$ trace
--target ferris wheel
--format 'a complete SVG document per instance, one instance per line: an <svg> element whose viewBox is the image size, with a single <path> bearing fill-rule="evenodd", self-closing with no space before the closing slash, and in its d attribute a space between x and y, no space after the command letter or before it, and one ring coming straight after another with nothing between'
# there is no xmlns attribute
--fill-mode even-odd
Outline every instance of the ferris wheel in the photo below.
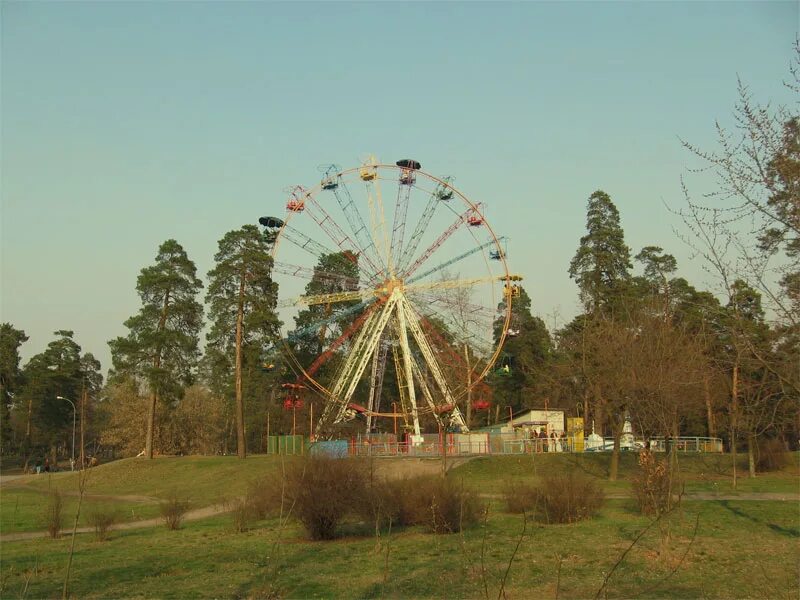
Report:
<svg viewBox="0 0 800 600"><path fill-rule="evenodd" d="M423 429L437 426L468 432L463 413L489 409L489 394L485 377L509 366L503 363L502 346L509 331L512 299L519 294L518 277L508 272L506 239L495 234L486 219L483 205L470 200L452 185L453 177L438 177L425 173L417 160L406 159L383 165L371 157L355 168L343 169L336 165L322 165L315 186L288 188L285 216L260 218L272 247L273 277L279 284L279 313L283 323L282 350L299 383L326 399L317 424L317 432L324 435L361 415L367 432L376 431L383 416L401 420L413 443L420 443Z"/></svg>

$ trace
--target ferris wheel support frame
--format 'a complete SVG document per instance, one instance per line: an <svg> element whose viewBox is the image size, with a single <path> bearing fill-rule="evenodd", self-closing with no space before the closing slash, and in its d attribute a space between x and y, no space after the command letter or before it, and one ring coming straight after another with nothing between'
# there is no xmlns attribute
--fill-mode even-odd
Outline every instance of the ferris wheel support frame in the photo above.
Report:
<svg viewBox="0 0 800 600"><path fill-rule="evenodd" d="M404 172L400 166L379 164L374 160L368 165L342 171L335 175L343 186L345 175L357 173L366 186L372 236L364 230L364 220L351 222L351 216L360 216L347 189L343 188L350 202L339 203L361 247L349 238L313 197L320 185L302 193L308 214L341 251L346 251L362 272L361 281L372 289L304 297L293 300L288 305L332 304L353 300L363 305L374 302L385 305L370 315L350 345L350 351L330 390L317 380L293 357L294 362L313 387L330 398L320 422L335 416L334 422L342 420L359 380L377 347L392 315L396 315L397 344L392 346L392 352L402 365L398 372L401 400L406 396L413 413L416 438L420 436L414 379L425 382L425 378L409 346L409 330L436 385L442 392L442 399L453 399L454 415L458 407L420 325L410 298L418 291L433 289L444 290L495 280L505 281L505 290L510 290L512 280L501 248L499 253L503 276L468 280L457 280L413 285L419 280L478 251L473 250L415 276L411 277L461 225L469 225L469 232L482 249L493 244L500 248L498 238L483 217L480 204L473 203L450 183L420 170L415 173L437 184L409 242L395 236L405 229L405 219L396 220L408 209L408 203L399 201L395 208L396 215L391 243L389 239L379 182L392 180L380 174L380 170ZM433 201L433 196L442 201L452 199L456 194L469 208L420 256L410 265L418 243L439 203ZM506 302L503 326L479 373L471 371L467 387L471 388L483 380L501 353L510 321L512 295L504 291L501 298ZM287 223L300 212L291 210L277 233L273 245L274 258L283 236L315 255L327 249L307 236L294 240L290 239L295 231ZM471 226L477 223L493 238L487 244L478 241ZM422 395L434 405L431 393L420 384ZM401 180L399 192L404 193L413 188ZM381 284L381 276L388 276L390 292ZM437 197L439 187L450 195ZM378 255L377 263L369 254L370 249ZM381 264L384 253L387 264ZM291 355L292 347L284 346Z"/></svg>

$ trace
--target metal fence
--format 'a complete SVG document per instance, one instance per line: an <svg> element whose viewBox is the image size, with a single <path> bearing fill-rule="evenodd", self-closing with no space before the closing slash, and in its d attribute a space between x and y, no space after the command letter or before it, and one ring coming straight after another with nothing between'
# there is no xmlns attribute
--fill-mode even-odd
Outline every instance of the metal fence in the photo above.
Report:
<svg viewBox="0 0 800 600"><path fill-rule="evenodd" d="M317 441L309 444L299 436L281 436L282 439L271 440L271 452L283 454L302 454L306 452L334 457L354 456L361 457L426 457L476 455L511 455L545 453L566 453L579 452L610 452L613 448L613 438L605 438L602 444L589 447L570 437L563 438L527 438L511 433L483 433L455 434L423 434L421 443L415 445L408 441L398 441L393 434L360 435L348 440ZM667 440L663 438L653 438L649 440L628 440L621 449L625 451L639 451L648 446L652 451L663 452L673 447L677 452L718 453L724 451L721 438L699 437L680 437Z"/></svg>

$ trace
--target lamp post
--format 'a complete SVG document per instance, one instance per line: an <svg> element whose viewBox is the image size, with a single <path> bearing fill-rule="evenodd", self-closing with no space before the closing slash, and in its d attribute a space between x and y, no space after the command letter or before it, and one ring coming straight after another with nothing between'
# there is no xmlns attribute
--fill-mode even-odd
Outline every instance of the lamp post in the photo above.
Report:
<svg viewBox="0 0 800 600"><path fill-rule="evenodd" d="M74 402L64 397L60 396L56 396L56 399L64 400L68 402L72 405L73 411L73 418L72 441L71 468L74 472L75 458L75 437L76 415L76 408Z"/></svg>

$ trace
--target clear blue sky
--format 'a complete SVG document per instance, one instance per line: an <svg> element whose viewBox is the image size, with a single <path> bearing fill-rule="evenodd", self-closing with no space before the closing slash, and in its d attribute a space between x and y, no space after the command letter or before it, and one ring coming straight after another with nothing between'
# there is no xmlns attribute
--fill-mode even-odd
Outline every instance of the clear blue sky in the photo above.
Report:
<svg viewBox="0 0 800 600"><path fill-rule="evenodd" d="M560 309L562 321L577 312L577 293L566 269L584 229L586 199L597 188L607 191L620 209L628 243L634 251L653 243L678 256L681 274L701 286L704 274L672 232L678 223L662 203L680 204L679 178L694 161L680 146L678 136L713 148L715 118L729 124L739 74L759 101L787 102L786 78L798 25L798 3L380 3L2 2L2 265L0 317L29 333L24 358L43 349L56 329L74 329L78 343L110 366L107 340L125 333L122 322L139 308L134 279L166 238L181 242L203 276L210 269L217 240L227 231L282 208L286 185L317 182L317 164L331 162L354 167L360 156L373 152L387 162L411 155L433 174L455 174L457 186L475 201L485 202L494 229L511 238L509 261L522 274L539 316Z"/></svg>

